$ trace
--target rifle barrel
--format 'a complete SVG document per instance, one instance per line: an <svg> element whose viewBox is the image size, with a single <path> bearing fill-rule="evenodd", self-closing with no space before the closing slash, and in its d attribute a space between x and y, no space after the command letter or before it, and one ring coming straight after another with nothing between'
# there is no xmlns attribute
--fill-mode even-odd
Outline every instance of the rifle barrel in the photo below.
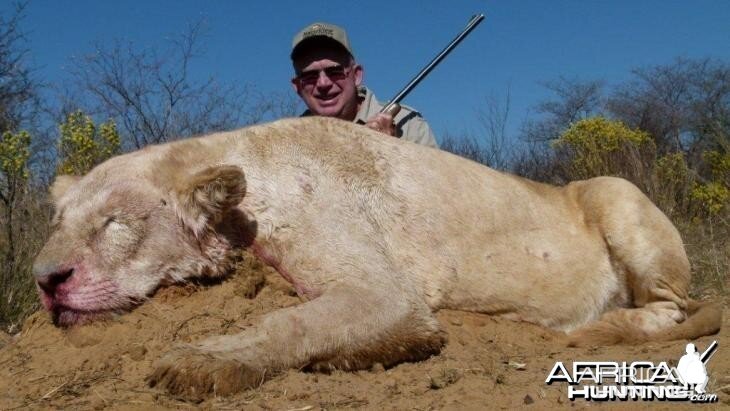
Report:
<svg viewBox="0 0 730 411"><path fill-rule="evenodd" d="M484 14L479 14L472 16L465 29L461 32L429 63L380 111L385 112L389 110L391 106L398 103L418 85L423 78L427 75L472 31L484 18Z"/></svg>

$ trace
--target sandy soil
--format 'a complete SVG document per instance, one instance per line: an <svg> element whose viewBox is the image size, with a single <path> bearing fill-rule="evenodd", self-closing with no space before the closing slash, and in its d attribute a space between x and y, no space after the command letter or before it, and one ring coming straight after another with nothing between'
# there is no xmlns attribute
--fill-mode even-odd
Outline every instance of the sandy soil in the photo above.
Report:
<svg viewBox="0 0 730 411"><path fill-rule="evenodd" d="M565 385L546 385L544 381L556 361L589 360L622 361L644 360L676 362L684 352L684 342L664 342L628 347L566 348L560 334L532 325L470 313L443 310L437 315L449 335L449 342L441 354L419 363L407 363L385 370L381 368L358 372L308 373L292 370L258 387L228 398L211 398L196 404L172 397L145 384L145 378L152 370L153 364L173 343L195 341L211 335L236 333L266 312L300 302L289 286L278 275L253 261L230 279L220 284L176 286L160 290L152 300L130 313L105 322L64 330L54 327L46 313L38 312L28 319L21 334L12 337L0 334L0 409L184 409L188 408L306 410L359 408L372 409L534 409L631 408L688 409L696 407L686 403L590 403L568 400ZM707 390L718 394L719 403L702 405L706 409L730 408L730 318L726 311L722 332L715 336L702 338L695 343L702 349L717 339L720 348L707 366L711 379Z"/></svg>

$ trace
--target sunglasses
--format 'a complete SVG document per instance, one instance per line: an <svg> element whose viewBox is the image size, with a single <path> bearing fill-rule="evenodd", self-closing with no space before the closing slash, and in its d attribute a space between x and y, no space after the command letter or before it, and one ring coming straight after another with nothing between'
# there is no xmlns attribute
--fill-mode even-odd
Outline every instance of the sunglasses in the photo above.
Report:
<svg viewBox="0 0 730 411"><path fill-rule="evenodd" d="M318 70L309 70L300 72L296 78L303 85L312 85L316 84L320 77L320 73L324 73L331 81L339 81L345 79L349 73L349 69L341 65L337 65Z"/></svg>

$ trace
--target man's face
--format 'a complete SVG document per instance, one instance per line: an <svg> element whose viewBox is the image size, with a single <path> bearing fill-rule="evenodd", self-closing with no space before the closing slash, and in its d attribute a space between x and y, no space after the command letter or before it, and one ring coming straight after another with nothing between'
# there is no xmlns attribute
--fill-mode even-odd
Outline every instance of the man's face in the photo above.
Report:
<svg viewBox="0 0 730 411"><path fill-rule="evenodd" d="M297 74L292 80L292 84L295 90L303 100L313 114L318 115L338 118L350 121L354 119L357 113L358 105L357 87L361 84L363 72L362 67L353 63L347 51L329 48L326 44L321 47L310 47L301 53L294 62L294 67Z"/></svg>

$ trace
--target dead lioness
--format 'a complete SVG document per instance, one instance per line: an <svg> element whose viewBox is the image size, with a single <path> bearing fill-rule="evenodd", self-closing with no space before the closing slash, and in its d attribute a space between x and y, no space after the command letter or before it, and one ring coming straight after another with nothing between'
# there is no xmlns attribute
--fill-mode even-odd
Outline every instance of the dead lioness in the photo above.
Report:
<svg viewBox="0 0 730 411"><path fill-rule="evenodd" d="M56 206L52 235L35 262L34 271L42 302L60 325L70 325L133 308L162 285L197 277L221 277L228 272L232 255L245 246L289 280L306 303L267 314L257 325L237 335L210 338L195 344L178 346L160 360L148 382L182 395L225 394L256 384L280 370L305 367L355 369L421 359L439 351L445 341L432 312L444 308L478 311L531 322L566 332L573 344L598 344L697 337L718 331L721 311L714 305L696 303L688 298L689 266L680 236L667 218L633 185L618 178L598 178L557 188L508 175L441 151L390 138L348 122L323 118L289 120L157 146L110 159L82 178L59 177L51 189Z"/></svg>

